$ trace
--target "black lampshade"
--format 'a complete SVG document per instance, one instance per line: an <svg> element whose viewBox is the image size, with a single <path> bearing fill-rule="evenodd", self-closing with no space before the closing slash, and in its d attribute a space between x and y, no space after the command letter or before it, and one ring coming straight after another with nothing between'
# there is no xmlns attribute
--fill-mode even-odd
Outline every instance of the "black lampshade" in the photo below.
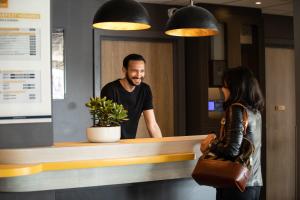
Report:
<svg viewBox="0 0 300 200"><path fill-rule="evenodd" d="M217 22L217 21L213 15L207 10L201 7L190 5L191 6L184 7L176 11L168 21L167 24L165 33L168 35L175 36L191 37L208 36L216 35L218 33Z"/></svg>
<svg viewBox="0 0 300 200"><path fill-rule="evenodd" d="M96 28L111 30L141 30L150 28L150 20L149 15L146 9L139 3L133 0L109 0L100 7L94 17L93 23L93 27Z"/></svg>

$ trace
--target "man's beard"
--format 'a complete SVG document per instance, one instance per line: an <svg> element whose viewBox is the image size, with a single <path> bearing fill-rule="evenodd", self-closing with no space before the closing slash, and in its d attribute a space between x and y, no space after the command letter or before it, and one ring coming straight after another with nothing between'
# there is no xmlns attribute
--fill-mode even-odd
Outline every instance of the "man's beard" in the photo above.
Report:
<svg viewBox="0 0 300 200"><path fill-rule="evenodd" d="M137 86L140 84L135 84L129 77L127 73L126 74L126 79L131 86ZM142 83L143 80L143 77L140 78ZM133 77L132 79L139 79L134 77Z"/></svg>

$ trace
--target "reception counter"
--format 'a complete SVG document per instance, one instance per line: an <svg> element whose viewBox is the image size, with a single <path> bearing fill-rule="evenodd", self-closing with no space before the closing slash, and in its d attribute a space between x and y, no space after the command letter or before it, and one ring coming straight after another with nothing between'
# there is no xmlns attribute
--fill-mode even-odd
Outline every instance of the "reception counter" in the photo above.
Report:
<svg viewBox="0 0 300 200"><path fill-rule="evenodd" d="M109 185L142 182L183 178L189 178L196 162L196 160L200 155L199 146L200 142L206 135L200 136L192 136L168 137L159 139L153 138L122 140L116 143L96 143L78 142L58 143L51 147L14 149L0 149L0 192L21 192L51 190Z"/></svg>

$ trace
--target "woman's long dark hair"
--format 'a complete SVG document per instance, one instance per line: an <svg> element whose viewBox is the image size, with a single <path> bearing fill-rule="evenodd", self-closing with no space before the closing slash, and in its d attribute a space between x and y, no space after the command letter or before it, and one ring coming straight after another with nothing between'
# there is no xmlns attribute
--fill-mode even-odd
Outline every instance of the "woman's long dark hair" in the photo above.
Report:
<svg viewBox="0 0 300 200"><path fill-rule="evenodd" d="M225 72L223 76L223 82L230 92L230 95L228 99L224 104L224 108L225 110L232 104L237 102L241 103L254 112L261 111L264 109L264 99L260 88L257 80L251 70L245 67L237 67L235 68L231 68L226 71Z"/></svg>

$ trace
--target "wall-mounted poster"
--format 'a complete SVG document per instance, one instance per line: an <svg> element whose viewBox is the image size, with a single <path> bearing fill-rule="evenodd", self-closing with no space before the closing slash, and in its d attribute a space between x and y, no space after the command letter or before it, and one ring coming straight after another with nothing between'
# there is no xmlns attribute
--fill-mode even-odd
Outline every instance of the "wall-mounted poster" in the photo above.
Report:
<svg viewBox="0 0 300 200"><path fill-rule="evenodd" d="M50 32L50 0L44 0L40 1L32 0L1 0L0 5L0 124L17 123L51 122L51 75Z"/></svg>
<svg viewBox="0 0 300 200"><path fill-rule="evenodd" d="M52 33L52 95L53 99L57 100L62 99L64 99L65 91L65 73L64 52L64 32L62 28L56 28Z"/></svg>

